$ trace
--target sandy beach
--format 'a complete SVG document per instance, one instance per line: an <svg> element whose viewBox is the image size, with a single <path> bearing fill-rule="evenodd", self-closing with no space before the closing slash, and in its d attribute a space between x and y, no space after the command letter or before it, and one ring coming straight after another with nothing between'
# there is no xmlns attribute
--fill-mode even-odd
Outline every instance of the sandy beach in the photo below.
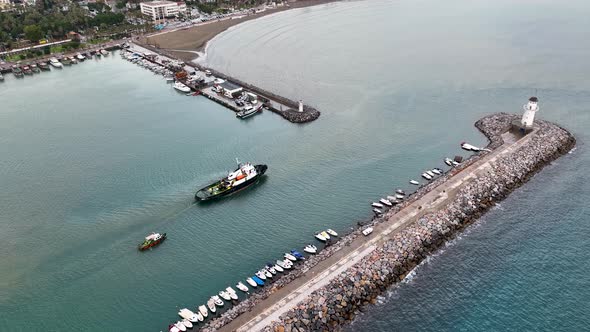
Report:
<svg viewBox="0 0 590 332"><path fill-rule="evenodd" d="M156 34L149 36L141 37L137 42L141 44L147 44L152 45L158 48L164 49L188 63L199 56L195 52L203 51L206 46L207 42L220 33L235 25L264 16L291 9L312 6L337 1L339 0L303 0L301 1L292 2L287 6L280 7L273 9L268 9L263 12L246 16L240 18L220 20L178 30Z"/></svg>

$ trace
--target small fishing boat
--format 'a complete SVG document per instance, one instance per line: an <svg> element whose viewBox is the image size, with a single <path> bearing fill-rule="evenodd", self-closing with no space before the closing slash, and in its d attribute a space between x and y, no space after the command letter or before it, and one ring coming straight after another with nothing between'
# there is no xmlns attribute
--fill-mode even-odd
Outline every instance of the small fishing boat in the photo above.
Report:
<svg viewBox="0 0 590 332"><path fill-rule="evenodd" d="M398 199L403 200L405 196L400 194L396 194L396 199Z"/></svg>
<svg viewBox="0 0 590 332"><path fill-rule="evenodd" d="M383 204L374 202L370 205L373 207L378 208L383 208L384 206Z"/></svg>
<svg viewBox="0 0 590 332"><path fill-rule="evenodd" d="M317 247L314 246L310 244L308 245L304 248L305 253L306 252L312 254L316 254L317 252Z"/></svg>
<svg viewBox="0 0 590 332"><path fill-rule="evenodd" d="M266 280L266 276L264 272L262 271L257 271L256 273L255 271L255 276L262 280Z"/></svg>
<svg viewBox="0 0 590 332"><path fill-rule="evenodd" d="M38 66L42 71L49 71L50 69L49 64L46 62L40 62L39 61Z"/></svg>
<svg viewBox="0 0 590 332"><path fill-rule="evenodd" d="M155 246L159 245L161 243L165 240L167 236L166 233L161 234L159 233L155 233L155 232L145 237L144 242L139 245L138 250L143 251Z"/></svg>
<svg viewBox="0 0 590 332"><path fill-rule="evenodd" d="M257 276L253 276L252 278L256 283L256 284L260 286L264 286L264 281L260 278Z"/></svg>
<svg viewBox="0 0 590 332"><path fill-rule="evenodd" d="M262 269L261 272L265 274L264 275L268 278L273 278L273 274L267 270L266 269Z"/></svg>
<svg viewBox="0 0 590 332"><path fill-rule="evenodd" d="M63 65L70 66L72 64L71 60L66 57L63 57L61 61Z"/></svg>
<svg viewBox="0 0 590 332"><path fill-rule="evenodd" d="M437 169L432 169L431 172L437 175L441 175L443 173Z"/></svg>
<svg viewBox="0 0 590 332"><path fill-rule="evenodd" d="M249 285L253 287L257 287L257 283L251 278L247 278L246 280Z"/></svg>
<svg viewBox="0 0 590 332"><path fill-rule="evenodd" d="M393 205L398 204L397 197L395 196L388 196L386 197Z"/></svg>
<svg viewBox="0 0 590 332"><path fill-rule="evenodd" d="M363 235L367 236L373 232L373 228L371 227L369 227L367 228L362 231Z"/></svg>
<svg viewBox="0 0 590 332"><path fill-rule="evenodd" d="M418 181L414 180L410 180L409 183L413 185L419 185L420 183Z"/></svg>
<svg viewBox="0 0 590 332"><path fill-rule="evenodd" d="M444 160L445 164L447 164L449 166L453 166L453 162L452 159L448 158L445 158Z"/></svg>
<svg viewBox="0 0 590 332"><path fill-rule="evenodd" d="M426 171L426 174L430 175L431 178L434 178L436 176L433 171Z"/></svg>
<svg viewBox="0 0 590 332"><path fill-rule="evenodd" d="M236 288L237 288L242 291L247 293L249 290L247 286L241 282L238 282L238 284L236 284Z"/></svg>
<svg viewBox="0 0 590 332"><path fill-rule="evenodd" d="M186 326L180 321L179 321L174 324L179 330L184 332L185 331L187 330Z"/></svg>
<svg viewBox="0 0 590 332"><path fill-rule="evenodd" d="M221 307L225 304L224 303L220 298L219 296L215 295L210 299L213 299L215 305Z"/></svg>
<svg viewBox="0 0 590 332"><path fill-rule="evenodd" d="M316 239L317 239L323 242L327 241L327 239L320 234L322 233L317 233L319 234L315 234Z"/></svg>
<svg viewBox="0 0 590 332"><path fill-rule="evenodd" d="M399 189L397 191L396 189L396 194L405 195L405 192L403 190Z"/></svg>
<svg viewBox="0 0 590 332"><path fill-rule="evenodd" d="M223 290L218 293L220 297L227 301L231 301L231 296L227 291Z"/></svg>
<svg viewBox="0 0 590 332"><path fill-rule="evenodd" d="M178 313L179 316L185 319L195 323L199 321L197 316L195 313L190 310L186 308L182 308Z"/></svg>
<svg viewBox="0 0 590 332"><path fill-rule="evenodd" d="M305 258L305 256L296 250L292 249L291 251L290 249L290 253L299 260L304 260Z"/></svg>
<svg viewBox="0 0 590 332"><path fill-rule="evenodd" d="M434 173L435 171L440 173L441 174L445 173L444 172L442 169L438 168L434 168L433 171Z"/></svg>
<svg viewBox="0 0 590 332"><path fill-rule="evenodd" d="M80 53L77 53L76 58L81 61L83 61L87 58L85 56Z"/></svg>
<svg viewBox="0 0 590 332"><path fill-rule="evenodd" d="M277 272L284 272L284 269L280 266L276 264L274 264L273 267Z"/></svg>
<svg viewBox="0 0 590 332"><path fill-rule="evenodd" d="M174 325L169 325L169 332L179 332L180 330L179 328Z"/></svg>
<svg viewBox="0 0 590 332"><path fill-rule="evenodd" d="M37 64L32 64L31 66L31 70L35 73L40 73L41 70L39 68Z"/></svg>
<svg viewBox="0 0 590 332"><path fill-rule="evenodd" d="M383 213L382 210L375 208L372 210L376 215L381 215Z"/></svg>
<svg viewBox="0 0 590 332"><path fill-rule="evenodd" d="M381 203L385 205L390 207L394 205L388 200L383 198L382 198L378 201Z"/></svg>
<svg viewBox="0 0 590 332"><path fill-rule="evenodd" d="M104 56L108 56L109 54L109 52L103 49L100 50L100 54L102 54Z"/></svg>
<svg viewBox="0 0 590 332"><path fill-rule="evenodd" d="M277 270L274 268L273 264L267 263L266 268L268 271L274 275L277 274Z"/></svg>
<svg viewBox="0 0 590 332"><path fill-rule="evenodd" d="M185 319L180 322L188 329L190 329L194 326L193 325L189 320Z"/></svg>
<svg viewBox="0 0 590 332"><path fill-rule="evenodd" d="M338 236L338 233L331 229L327 229L326 232L330 235L336 237Z"/></svg>
<svg viewBox="0 0 590 332"><path fill-rule="evenodd" d="M482 150L481 148L474 146L465 142L462 142L461 144L461 148L468 151L473 151L477 152Z"/></svg>
<svg viewBox="0 0 590 332"><path fill-rule="evenodd" d="M77 61L76 57L72 56L70 57L69 58L72 63L72 64L76 64L78 63L78 59Z"/></svg>
<svg viewBox="0 0 590 332"><path fill-rule="evenodd" d="M24 75L23 70L17 66L15 65L13 65L12 68L12 72L15 76L16 77L23 77Z"/></svg>
<svg viewBox="0 0 590 332"><path fill-rule="evenodd" d="M285 253L284 256L287 259L292 261L296 261L297 259L296 257L289 253Z"/></svg>
<svg viewBox="0 0 590 332"><path fill-rule="evenodd" d="M207 303L207 306L212 313L215 313L216 311L216 307L215 300L212 298L210 298Z"/></svg>
<svg viewBox="0 0 590 332"><path fill-rule="evenodd" d="M33 75L33 73L30 66L28 65L24 65L22 68L24 74L27 75Z"/></svg>
<svg viewBox="0 0 590 332"><path fill-rule="evenodd" d="M458 166L460 163L456 161L453 160L452 162L453 166Z"/></svg>
<svg viewBox="0 0 590 332"><path fill-rule="evenodd" d="M422 173L421 176L426 179L428 180L432 180L432 177L426 173Z"/></svg>
<svg viewBox="0 0 590 332"><path fill-rule="evenodd" d="M57 68L63 68L63 66L62 64L57 58L53 57L50 60L49 64L54 67Z"/></svg>
<svg viewBox="0 0 590 332"><path fill-rule="evenodd" d="M289 264L284 263L289 260L280 261L282 260L277 260L276 263L278 265L284 269L290 269L291 267L291 265Z"/></svg>
<svg viewBox="0 0 590 332"><path fill-rule="evenodd" d="M235 290L232 288L228 286L226 289L226 292L231 296L229 297L233 300L238 300L238 296Z"/></svg>
<svg viewBox="0 0 590 332"><path fill-rule="evenodd" d="M199 313L204 317L202 318L206 318L208 315L208 311L205 305L200 305L198 308L198 313ZM199 321L201 321L200 319Z"/></svg>
<svg viewBox="0 0 590 332"><path fill-rule="evenodd" d="M325 231L324 231L320 233L322 236L328 240L330 239L330 235Z"/></svg>

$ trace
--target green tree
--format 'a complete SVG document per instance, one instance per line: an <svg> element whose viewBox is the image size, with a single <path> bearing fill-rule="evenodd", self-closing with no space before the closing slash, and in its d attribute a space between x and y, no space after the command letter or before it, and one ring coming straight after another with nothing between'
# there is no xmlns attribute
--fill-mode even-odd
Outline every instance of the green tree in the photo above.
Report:
<svg viewBox="0 0 590 332"><path fill-rule="evenodd" d="M28 25L24 27L24 30L25 38L31 41L37 42L38 41L44 36L43 32L39 26L37 25Z"/></svg>

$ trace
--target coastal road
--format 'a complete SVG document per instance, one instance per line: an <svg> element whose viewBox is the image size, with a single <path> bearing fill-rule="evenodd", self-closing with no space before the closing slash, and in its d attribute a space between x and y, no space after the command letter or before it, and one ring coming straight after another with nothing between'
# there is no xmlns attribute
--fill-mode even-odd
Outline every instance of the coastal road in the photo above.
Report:
<svg viewBox="0 0 590 332"><path fill-rule="evenodd" d="M372 253L379 245L390 239L407 225L414 222L423 215L436 210L444 206L452 200L463 185L475 178L477 174L488 171L491 167L492 163L502 156L519 148L534 136L536 129L532 133L519 140L515 140L512 135L507 133L503 135L504 144L427 193L423 196L393 215L386 215L386 220L375 226L372 234L367 237L358 237L348 246L344 247L312 268L305 274L274 293L247 312L239 316L230 323L223 327L219 331L258 331L278 320L280 316L287 312L315 291L328 284L341 273Z"/></svg>

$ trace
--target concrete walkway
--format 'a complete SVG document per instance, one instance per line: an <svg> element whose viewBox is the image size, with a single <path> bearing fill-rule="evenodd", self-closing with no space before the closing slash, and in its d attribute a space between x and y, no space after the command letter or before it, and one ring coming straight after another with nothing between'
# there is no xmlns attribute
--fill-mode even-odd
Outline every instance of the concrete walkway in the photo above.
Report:
<svg viewBox="0 0 590 332"><path fill-rule="evenodd" d="M273 321L277 321L279 317L290 310L312 293L328 284L341 273L372 253L380 244L391 239L394 234L423 215L443 207L454 197L462 185L474 178L478 173L485 172L491 167L491 163L495 161L500 157L517 149L529 140L536 134L536 130L516 142L511 134L503 134L504 144L500 147L435 188L385 221L375 226L372 234L367 237L359 237L350 244L315 266L304 275L277 291L254 307L251 311L239 316L229 324L220 329L220 331L258 331L269 325Z"/></svg>

